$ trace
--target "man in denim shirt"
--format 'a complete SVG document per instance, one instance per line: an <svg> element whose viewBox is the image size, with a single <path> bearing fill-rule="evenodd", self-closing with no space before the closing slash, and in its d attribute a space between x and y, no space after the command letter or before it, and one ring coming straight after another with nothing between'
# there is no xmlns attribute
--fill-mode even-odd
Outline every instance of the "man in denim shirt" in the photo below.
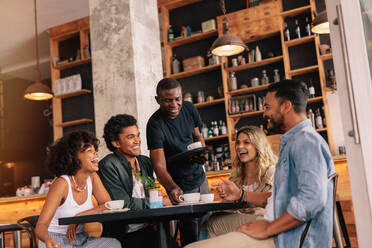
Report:
<svg viewBox="0 0 372 248"><path fill-rule="evenodd" d="M311 220L311 224L302 247L321 248L327 248L332 246L333 215L333 182L328 182L328 176L334 173L333 161L327 144L321 136L315 131L310 122L306 117L306 105L309 94L305 83L292 80L285 80L278 83L270 85L266 96L264 118L268 120L268 130L283 134L280 140L279 160L276 167L272 197L266 193L248 192L241 191L235 184L225 180L217 185L217 189L222 198L229 200L242 200L260 206L266 206L265 219L247 223L241 226L234 232L219 236L212 239L195 243L189 247L196 247L200 248L209 247L269 247L296 248L300 246L301 237L305 229L306 224ZM273 219L266 217L272 215Z"/></svg>

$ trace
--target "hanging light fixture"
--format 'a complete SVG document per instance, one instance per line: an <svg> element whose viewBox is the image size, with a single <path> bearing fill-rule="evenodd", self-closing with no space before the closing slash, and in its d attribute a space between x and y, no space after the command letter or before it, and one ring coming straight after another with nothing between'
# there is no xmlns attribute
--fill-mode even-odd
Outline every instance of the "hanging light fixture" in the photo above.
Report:
<svg viewBox="0 0 372 248"><path fill-rule="evenodd" d="M329 34L330 32L329 24L326 10L324 10L317 14L316 14L313 22L311 31L314 33L321 34Z"/></svg>
<svg viewBox="0 0 372 248"><path fill-rule="evenodd" d="M225 4L224 0L220 0L220 6L224 16L223 19L223 34L222 36L217 38L212 45L211 50L212 54L220 56L230 56L238 54L248 49L247 47L241 39L234 35L230 34L229 33L229 26L228 19L226 15L226 11Z"/></svg>
<svg viewBox="0 0 372 248"><path fill-rule="evenodd" d="M53 95L49 87L42 83L41 82L41 77L39 59L38 35L37 24L37 13L36 0L34 0L35 23L35 32L36 54L36 82L27 87L24 94L24 98L28 99L29 100L46 100L50 99L54 96Z"/></svg>

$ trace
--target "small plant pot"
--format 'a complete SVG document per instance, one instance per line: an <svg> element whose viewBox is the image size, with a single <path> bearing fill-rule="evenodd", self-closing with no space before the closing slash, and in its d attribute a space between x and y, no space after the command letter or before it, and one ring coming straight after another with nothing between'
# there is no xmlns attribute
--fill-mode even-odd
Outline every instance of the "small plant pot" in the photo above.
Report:
<svg viewBox="0 0 372 248"><path fill-rule="evenodd" d="M160 188L156 188L154 189L150 189L148 190L149 194L150 209L158 208L162 208L163 207L163 203L162 190Z"/></svg>

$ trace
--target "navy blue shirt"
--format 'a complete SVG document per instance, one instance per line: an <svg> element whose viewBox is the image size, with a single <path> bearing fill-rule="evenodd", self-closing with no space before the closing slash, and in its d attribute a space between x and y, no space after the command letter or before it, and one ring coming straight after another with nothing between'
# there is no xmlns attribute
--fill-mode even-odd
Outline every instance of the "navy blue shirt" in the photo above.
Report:
<svg viewBox="0 0 372 248"><path fill-rule="evenodd" d="M199 187L205 178L205 175L201 165L196 163L191 163L187 161L175 164L168 163L168 159L173 156L182 152L187 151L187 146L194 142L193 134L195 127L201 128L202 124L200 116L193 104L189 102L183 102L183 104L179 114L175 119L171 119L164 114L163 114L159 108L150 118L148 122L146 131L147 135L147 143L149 151L161 148L164 150L165 157L167 161L167 169L172 178L182 190L186 191L194 189Z"/></svg>

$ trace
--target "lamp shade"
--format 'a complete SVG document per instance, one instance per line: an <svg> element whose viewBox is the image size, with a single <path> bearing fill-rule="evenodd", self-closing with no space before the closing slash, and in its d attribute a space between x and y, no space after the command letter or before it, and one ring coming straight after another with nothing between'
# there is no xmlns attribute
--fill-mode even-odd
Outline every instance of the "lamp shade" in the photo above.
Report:
<svg viewBox="0 0 372 248"><path fill-rule="evenodd" d="M29 85L25 91L24 95L24 99L25 98L29 100L47 100L52 98L53 96L53 95L49 87L45 85L40 82L36 82Z"/></svg>
<svg viewBox="0 0 372 248"><path fill-rule="evenodd" d="M220 56L230 56L238 54L246 50L248 50L246 45L237 36L227 33L226 33L222 36L217 38L214 42L211 47L211 50L212 54Z"/></svg>
<svg viewBox="0 0 372 248"><path fill-rule="evenodd" d="M322 34L329 34L330 32L329 24L326 10L322 11L314 17L313 26L311 30L313 33Z"/></svg>

